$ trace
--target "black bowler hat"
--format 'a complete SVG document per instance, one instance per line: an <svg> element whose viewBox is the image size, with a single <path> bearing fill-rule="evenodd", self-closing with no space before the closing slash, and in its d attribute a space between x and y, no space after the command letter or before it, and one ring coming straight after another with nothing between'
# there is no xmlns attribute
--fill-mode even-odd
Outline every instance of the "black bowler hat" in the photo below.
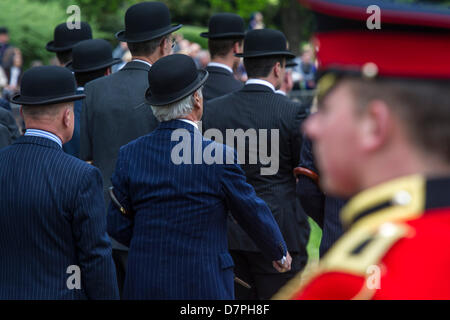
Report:
<svg viewBox="0 0 450 320"><path fill-rule="evenodd" d="M238 15L230 13L219 13L212 16L209 22L209 32L206 32L199 34L203 37L211 39L220 39L235 38L240 39L244 38L245 34L244 24L244 20Z"/></svg>
<svg viewBox="0 0 450 320"><path fill-rule="evenodd" d="M146 98L149 104L153 106L164 106L175 102L187 97L193 93L204 84L208 77L208 72L204 70L198 70L193 59L191 57L181 54L174 54L160 59L153 65L148 74L149 87L146 93Z"/></svg>
<svg viewBox="0 0 450 320"><path fill-rule="evenodd" d="M272 56L284 56L287 58L295 58L294 54L287 50L287 41L283 33L279 31L270 29L259 29L257 30L252 30L248 32L245 37L244 48L244 52L239 54L235 54L236 57L251 58L255 57Z"/></svg>
<svg viewBox="0 0 450 320"><path fill-rule="evenodd" d="M85 98L85 94L76 94L76 81L71 71L65 68L56 66L41 66L32 68L25 72L22 76L20 93L15 95L11 100L11 102L21 105L48 105L79 100Z"/></svg>
<svg viewBox="0 0 450 320"><path fill-rule="evenodd" d="M80 29L69 29L66 23L59 24L54 31L54 40L49 42L46 47L47 50L51 52L61 52L71 50L78 42L89 39L92 39L92 32L91 28L89 24L85 22L80 22Z"/></svg>
<svg viewBox="0 0 450 320"><path fill-rule="evenodd" d="M181 28L182 24L176 25L171 25L171 19L169 10L165 4L158 2L143 2L132 6L127 11L125 17L125 30L121 31L116 34L116 37L119 41L131 43L149 41L171 33Z"/></svg>
<svg viewBox="0 0 450 320"><path fill-rule="evenodd" d="M79 43L73 48L72 55L72 62L71 62L65 66L74 72L88 72L97 70L105 68L121 62L122 60L118 58L113 59L112 52L112 48L110 44L105 40L101 39L92 39L90 40L85 40Z"/></svg>

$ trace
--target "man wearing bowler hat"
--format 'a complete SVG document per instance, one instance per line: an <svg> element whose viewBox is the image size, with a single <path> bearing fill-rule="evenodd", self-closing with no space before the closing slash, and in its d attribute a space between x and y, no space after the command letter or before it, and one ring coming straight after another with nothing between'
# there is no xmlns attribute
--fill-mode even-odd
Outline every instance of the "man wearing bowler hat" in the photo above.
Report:
<svg viewBox="0 0 450 320"><path fill-rule="evenodd" d="M105 201L109 201L108 189L111 185L110 179L114 169L119 149L123 145L154 130L158 123L151 110L146 104L144 97L148 86L148 73L152 64L161 58L172 53L173 41L170 34L179 29L182 25L172 25L169 10L165 4L158 2L143 2L132 6L127 11L125 17L125 30L116 34L116 39L127 43L133 57L132 61L127 64L119 71L109 76L95 80L87 84L85 88L86 99L82 108L81 125L80 158L87 161L92 161L93 165L100 169L103 177ZM126 248L113 241L113 247L120 251L114 251L115 260L123 262L116 267L121 275L119 279L120 284L124 274L124 268L126 256Z"/></svg>
<svg viewBox="0 0 450 320"><path fill-rule="evenodd" d="M287 48L287 42L283 33L269 29L248 31L244 40L244 53L236 55L244 58L244 64L250 79L241 90L209 101L205 106L205 114L203 122L203 130L218 129L225 138L229 129L242 130L250 134L256 131L259 139L254 147L245 141L246 150L237 150L241 160L242 167L250 184L255 188L257 194L268 204L280 228L293 259L291 272L280 274L273 272L271 261L264 257L254 241L250 239L237 224L230 222L229 234L230 250L236 265L236 275L251 285L251 291L241 286L236 287L236 298L241 299L268 299L293 276L304 267L307 261L306 245L309 238L309 225L295 195L296 182L292 172L298 163L302 138L300 127L306 116L304 108L300 105L275 92L280 86L284 78L286 59L295 57ZM274 167L269 166L261 156L261 150L267 150L270 145ZM227 145L234 145L234 139L227 139ZM250 163L251 159L257 159L256 163ZM263 174L262 171L271 171Z"/></svg>
<svg viewBox="0 0 450 320"><path fill-rule="evenodd" d="M75 45L81 41L85 40L92 39L92 32L91 28L89 24L85 22L80 22L80 28L70 29L67 27L67 23L62 23L57 26L54 31L54 40L50 41L46 46L47 51L56 53L57 58L61 66L66 66L72 59L72 50Z"/></svg>
<svg viewBox="0 0 450 320"><path fill-rule="evenodd" d="M274 272L284 272L290 269L290 257L279 229L267 205L255 195L254 189L245 181L245 176L236 161L236 155L233 150L225 146L203 138L196 123L201 120L203 109L202 87L208 76L207 71L197 69L193 59L184 55L177 54L160 59L149 72L149 87L146 98L157 118L161 123L155 131L128 144L121 148L115 172L112 178L114 188L113 192L115 200L110 206L108 216L108 231L113 237L130 246L124 293L125 299L233 299L233 261L227 249L227 211L231 208L236 219L255 241L273 264ZM184 150L180 160L180 145Z"/></svg>
<svg viewBox="0 0 450 320"><path fill-rule="evenodd" d="M351 197L339 216L346 232L327 253L315 273L301 288L299 275L279 294L279 298L305 299L442 300L450 300L450 196L450 61L450 9L442 7L400 4L386 1L375 1L382 13L381 29L371 30L367 28L367 8L374 1L327 1L305 0L304 3L317 13L318 30L315 36L318 44L319 71L323 74L319 82L318 111L309 118L305 125L306 134L312 139L321 174L320 181L325 191L329 194ZM423 59L433 51L433 60Z"/></svg>
<svg viewBox="0 0 450 320"><path fill-rule="evenodd" d="M208 45L211 57L211 61L206 68L210 75L204 86L203 93L205 101L239 90L243 87L243 83L236 79L233 72L238 66L240 59L234 54L242 52L243 45L243 41L245 34L244 21L240 16L230 13L220 13L212 16L209 22L209 31L201 34L202 37L208 38Z"/></svg>
<svg viewBox="0 0 450 320"><path fill-rule="evenodd" d="M102 196L102 185L100 173L97 169L63 152L62 145L71 139L74 125L73 101L85 98L84 94L77 94L74 76L68 69L54 66L32 68L24 73L20 93L12 98L12 102L21 105L27 132L12 145L0 151L0 200L2 207L0 214L0 299L118 299L118 291L110 241L106 231L105 205Z"/></svg>
<svg viewBox="0 0 450 320"><path fill-rule="evenodd" d="M112 55L112 47L106 40L100 39L83 40L75 46L72 53L73 58L72 61L67 64L67 68L74 72L77 83L77 93L84 93L84 86L89 82L101 77L110 75L112 66L121 62L121 59L114 59ZM72 140L63 145L63 150L67 153L79 158L80 142L80 119L82 107L82 102L79 100L74 103L75 121L75 125Z"/></svg>

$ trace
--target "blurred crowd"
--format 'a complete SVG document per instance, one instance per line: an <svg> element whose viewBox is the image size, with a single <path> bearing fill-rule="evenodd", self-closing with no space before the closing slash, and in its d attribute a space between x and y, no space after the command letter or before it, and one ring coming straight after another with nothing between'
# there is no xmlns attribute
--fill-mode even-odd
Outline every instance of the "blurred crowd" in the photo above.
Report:
<svg viewBox="0 0 450 320"><path fill-rule="evenodd" d="M7 27L0 27L0 106L11 111L10 99L13 95L20 91L21 76L25 70L21 49L13 45ZM312 97L313 93L308 94L307 91L314 90L316 86L315 77L317 67L313 49L310 44L305 44L301 49L301 54L294 61L293 66L287 69L283 86L285 93L290 94L293 90L292 97L295 101L300 94L307 94ZM175 43L173 49L173 53L178 53L187 55L194 59L198 69L205 69L211 61L211 56L207 49L202 48L200 44L184 38L183 34L179 33L174 34ZM122 63L112 66L112 73L116 72L123 68L126 64L132 60L132 56L129 50L126 42L119 42L113 52L113 57L121 59ZM264 28L264 19L262 13L257 12L251 15L248 30ZM242 61L234 71L235 78L245 83L249 79ZM43 65L43 61L38 60L30 62L30 68ZM58 57L53 57L49 62L50 65L59 65ZM19 126L21 124L18 118Z"/></svg>

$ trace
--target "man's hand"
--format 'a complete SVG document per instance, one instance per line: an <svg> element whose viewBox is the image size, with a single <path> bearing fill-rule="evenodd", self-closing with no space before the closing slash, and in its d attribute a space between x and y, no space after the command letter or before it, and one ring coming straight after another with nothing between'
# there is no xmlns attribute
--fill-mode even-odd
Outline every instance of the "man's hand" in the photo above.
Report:
<svg viewBox="0 0 450 320"><path fill-rule="evenodd" d="M283 273L291 270L291 265L292 259L289 253L290 252L287 252L286 257L284 263L281 263L284 261L280 260L278 261L273 261L273 265L276 270L281 273Z"/></svg>

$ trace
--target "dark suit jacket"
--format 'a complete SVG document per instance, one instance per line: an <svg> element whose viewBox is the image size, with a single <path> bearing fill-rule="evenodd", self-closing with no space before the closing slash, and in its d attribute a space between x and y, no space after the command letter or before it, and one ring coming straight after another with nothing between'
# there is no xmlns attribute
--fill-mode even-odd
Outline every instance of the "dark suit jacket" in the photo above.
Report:
<svg viewBox="0 0 450 320"><path fill-rule="evenodd" d="M13 116L10 111L6 110L7 109L0 108L0 125L2 125L2 129L0 131L0 148L8 145L12 143L21 136L16 122Z"/></svg>
<svg viewBox="0 0 450 320"><path fill-rule="evenodd" d="M80 120L82 107L83 103L82 100L79 100L74 102L74 113L75 117L74 122L74 129L72 139L68 142L63 145L63 150L67 153L73 156L78 158L79 157L80 149ZM78 88L76 92L78 94L83 94L84 92L85 91Z"/></svg>
<svg viewBox="0 0 450 320"><path fill-rule="evenodd" d="M2 124L0 124L0 149L5 147L11 144L11 136L9 131L7 127Z"/></svg>
<svg viewBox="0 0 450 320"><path fill-rule="evenodd" d="M225 138L226 129L241 129L245 131L251 128L258 130L267 129L268 151L273 143L279 146L279 171L274 175L261 175L260 170L263 166L259 160L257 164L249 164L249 149L247 144L245 152L246 164L241 164L249 183L255 188L257 195L263 199L269 206L281 230L290 252L299 253L304 259L305 264L307 259L306 247L309 237L309 225L306 217L295 194L296 182L292 172L298 164L302 139L300 128L306 114L302 106L289 100L285 97L275 93L268 87L261 85L251 84L236 92L210 101L204 106L203 132L210 128L215 128L221 131ZM242 230L239 226L231 223L230 234L230 250L258 251L257 247ZM271 141L270 129L279 129L279 141ZM258 141L258 151L260 146L260 141ZM231 141L225 141L229 145Z"/></svg>
<svg viewBox="0 0 450 320"><path fill-rule="evenodd" d="M191 125L178 120L162 122L157 130L121 148L116 170L112 179L117 198L128 211L136 214L133 221L124 217L111 203L108 215L108 232L120 241L130 246L127 272L124 291L124 299L233 299L233 261L227 248L227 213L230 208L236 219L271 260L280 260L287 247L267 205L257 197L252 187L246 182L244 173L236 163L234 151L223 145L202 138L201 133ZM224 160L227 153L231 153L230 164L217 164L195 163L193 153L203 153L207 147L222 150ZM179 140L172 141L173 133L180 128L185 134L181 140L193 151L187 155L192 164L172 162L171 155L173 148L180 144Z"/></svg>
<svg viewBox="0 0 450 320"><path fill-rule="evenodd" d="M0 200L2 207L0 214L0 299L118 299L118 291L114 265L111 255L111 245L106 230L106 221L100 174L97 169L63 152L57 143L45 138L24 136L12 145L0 151ZM67 273L68 267L73 265L80 267L81 289L69 289L67 283L73 272Z"/></svg>
<svg viewBox="0 0 450 320"><path fill-rule="evenodd" d="M325 254L343 233L343 228L339 216L341 209L345 205L345 201L328 195L325 195L316 183L308 177L300 175L298 179L297 190L297 194L300 200L301 204L305 211L322 229L322 237L320 245L320 257ZM300 159L299 167L306 168L318 174L314 157L312 150L312 141L305 135L303 142Z"/></svg>
<svg viewBox="0 0 450 320"><path fill-rule="evenodd" d="M100 78L88 83L85 88L86 97L81 115L81 132L80 159L85 160L92 160L94 166L99 168L103 179L105 200L109 203L108 189L111 185L110 179L115 167L116 161L120 147L135 139L152 131L157 127L158 123L152 112L150 106L145 103L145 93L148 87L148 72L150 67L142 62L132 61L119 71L109 76Z"/></svg>
<svg viewBox="0 0 450 320"><path fill-rule="evenodd" d="M209 66L205 69L209 72L209 76L203 88L203 92L204 102L227 94L241 89L245 85L237 79L235 79L234 75L224 68L218 67Z"/></svg>

